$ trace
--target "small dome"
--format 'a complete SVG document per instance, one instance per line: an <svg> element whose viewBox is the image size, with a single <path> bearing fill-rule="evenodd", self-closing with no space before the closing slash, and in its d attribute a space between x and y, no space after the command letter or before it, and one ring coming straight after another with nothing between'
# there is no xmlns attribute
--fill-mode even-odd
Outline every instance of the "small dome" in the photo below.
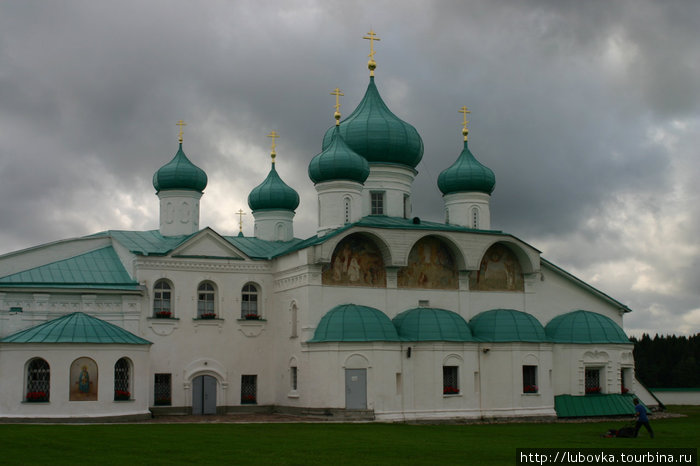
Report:
<svg viewBox="0 0 700 466"><path fill-rule="evenodd" d="M358 106L346 119L341 122L339 131L347 145L354 151L371 163L388 163L404 165L415 168L422 158L424 149L422 139L414 127L395 116L384 103L374 83L374 77L370 77L370 82L364 97ZM323 141L324 150L330 145L335 128L331 127L326 131Z"/></svg>
<svg viewBox="0 0 700 466"><path fill-rule="evenodd" d="M440 174L438 178L438 187L444 195L460 192L480 192L488 194L492 193L495 187L495 176L492 170L479 162L473 155L468 147L468 142L464 140L464 149L454 163Z"/></svg>
<svg viewBox="0 0 700 466"><path fill-rule="evenodd" d="M481 341L492 342L543 342L547 341L544 329L538 320L533 316L527 313L510 309L496 309L483 312L472 318L469 323L474 336Z"/></svg>
<svg viewBox="0 0 700 466"><path fill-rule="evenodd" d="M326 148L312 159L309 165L308 171L310 179L316 184L326 181L339 180L347 180L362 183L366 180L369 175L369 165L367 160L350 149L344 141L339 131L339 126L335 126L330 142Z"/></svg>
<svg viewBox="0 0 700 466"><path fill-rule="evenodd" d="M448 310L431 308L415 308L403 312L394 317L393 323L397 330L399 337L404 341L475 341L467 323L459 314Z"/></svg>
<svg viewBox="0 0 700 466"><path fill-rule="evenodd" d="M560 315L551 320L545 327L546 335L551 341L559 343L631 343L621 327L616 324L613 320L603 315L588 311L578 310L566 314Z"/></svg>
<svg viewBox="0 0 700 466"><path fill-rule="evenodd" d="M275 169L275 164L273 163L270 171L265 180L251 191L248 197L248 205L253 211L268 210L288 210L293 211L298 207L300 200L297 192L282 181Z"/></svg>
<svg viewBox="0 0 700 466"><path fill-rule="evenodd" d="M335 307L326 313L319 322L313 337L309 342L348 341L358 342L367 341L399 341L398 334L390 319L380 310L370 307L351 304L343 304Z"/></svg>
<svg viewBox="0 0 700 466"><path fill-rule="evenodd" d="M178 151L173 159L168 163L155 172L153 179L153 185L157 192L164 190L190 190L202 192L206 186L208 181L206 173L201 169L192 163L186 156L182 148L182 143L180 143Z"/></svg>

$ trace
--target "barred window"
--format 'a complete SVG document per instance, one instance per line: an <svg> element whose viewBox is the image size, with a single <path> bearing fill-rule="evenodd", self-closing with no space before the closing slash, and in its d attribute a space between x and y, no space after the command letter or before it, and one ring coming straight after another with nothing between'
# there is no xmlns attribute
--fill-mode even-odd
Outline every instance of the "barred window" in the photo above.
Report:
<svg viewBox="0 0 700 466"><path fill-rule="evenodd" d="M459 385L458 372L458 366L443 366L443 394L447 395L460 393Z"/></svg>
<svg viewBox="0 0 700 466"><path fill-rule="evenodd" d="M256 319L259 317L258 298L259 293L256 285L249 283L242 288L241 305L241 318L246 319Z"/></svg>
<svg viewBox="0 0 700 466"><path fill-rule="evenodd" d="M585 371L585 393L590 394L601 393L600 378L600 368L587 368Z"/></svg>
<svg viewBox="0 0 700 466"><path fill-rule="evenodd" d="M44 359L36 358L29 362L27 366L26 391L25 401L34 402L48 402L50 398L50 368L48 363Z"/></svg>
<svg viewBox="0 0 700 466"><path fill-rule="evenodd" d="M114 400L127 400L131 399L131 387L130 383L131 379L131 366L129 360L126 358L121 358L115 363L114 370Z"/></svg>
<svg viewBox="0 0 700 466"><path fill-rule="evenodd" d="M198 297L197 318L215 318L216 316L215 301L216 295L213 283L205 282L198 286Z"/></svg>
<svg viewBox="0 0 700 466"><path fill-rule="evenodd" d="M172 311L171 286L166 280L159 280L154 287L154 298L153 311L155 317L164 318L168 318L173 316Z"/></svg>
<svg viewBox="0 0 700 466"><path fill-rule="evenodd" d="M257 404L257 375L242 375L241 382L241 404Z"/></svg>
<svg viewBox="0 0 700 466"><path fill-rule="evenodd" d="M155 374L154 387L154 406L170 406L172 402L171 397L171 373L159 373Z"/></svg>
<svg viewBox="0 0 700 466"><path fill-rule="evenodd" d="M522 365L523 383L523 393L538 393L537 378L537 366L529 365Z"/></svg>

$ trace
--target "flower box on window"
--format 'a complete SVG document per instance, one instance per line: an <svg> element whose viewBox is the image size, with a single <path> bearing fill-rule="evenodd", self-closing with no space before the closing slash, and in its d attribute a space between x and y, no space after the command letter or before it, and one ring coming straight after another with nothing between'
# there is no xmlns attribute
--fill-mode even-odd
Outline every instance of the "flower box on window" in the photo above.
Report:
<svg viewBox="0 0 700 466"><path fill-rule="evenodd" d="M172 317L172 313L169 311L159 311L155 313L156 318L170 318Z"/></svg>
<svg viewBox="0 0 700 466"><path fill-rule="evenodd" d="M123 401L130 400L130 392L125 390L115 390L114 399L116 401Z"/></svg>
<svg viewBox="0 0 700 466"><path fill-rule="evenodd" d="M538 391L538 387L535 385L527 385L523 387L523 392L526 393L537 393Z"/></svg>
<svg viewBox="0 0 700 466"><path fill-rule="evenodd" d="M201 319L207 319L211 320L212 319L216 319L217 316L216 313L203 313L198 317Z"/></svg>
<svg viewBox="0 0 700 466"><path fill-rule="evenodd" d="M33 392L28 392L26 396L26 401L29 402L48 402L49 400L48 395L46 392L42 391L31 391Z"/></svg>
<svg viewBox="0 0 700 466"><path fill-rule="evenodd" d="M443 394L451 395L455 394L459 394L459 388L451 386L447 386L443 387Z"/></svg>
<svg viewBox="0 0 700 466"><path fill-rule="evenodd" d="M256 396L254 395L246 395L242 397L242 404L256 404Z"/></svg>
<svg viewBox="0 0 700 466"><path fill-rule="evenodd" d="M601 392L601 387L588 387L585 389L585 393L588 394L600 394Z"/></svg>
<svg viewBox="0 0 700 466"><path fill-rule="evenodd" d="M627 394L629 391L629 389L623 386L621 388L621 394Z"/></svg>
<svg viewBox="0 0 700 466"><path fill-rule="evenodd" d="M252 313L248 313L244 315L244 319L247 320L260 320L260 316L257 314Z"/></svg>

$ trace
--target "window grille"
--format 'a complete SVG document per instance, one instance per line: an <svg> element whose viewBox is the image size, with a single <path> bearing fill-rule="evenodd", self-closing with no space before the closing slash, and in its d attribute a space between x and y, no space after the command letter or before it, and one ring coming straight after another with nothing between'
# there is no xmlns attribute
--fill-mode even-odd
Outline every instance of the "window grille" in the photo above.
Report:
<svg viewBox="0 0 700 466"><path fill-rule="evenodd" d="M384 192L371 192L371 215L384 215Z"/></svg>
<svg viewBox="0 0 700 466"><path fill-rule="evenodd" d="M460 392L459 388L458 371L458 366L443 366L443 394L459 394Z"/></svg>
<svg viewBox="0 0 700 466"><path fill-rule="evenodd" d="M162 373L160 374L155 374L154 391L154 405L159 406L167 406L171 405L171 374L167 373Z"/></svg>
<svg viewBox="0 0 700 466"><path fill-rule="evenodd" d="M256 318L259 316L258 309L258 291L255 285L251 284L247 284L242 288L241 311L241 317L245 319Z"/></svg>
<svg viewBox="0 0 700 466"><path fill-rule="evenodd" d="M241 382L241 404L256 404L257 400L257 375L242 375Z"/></svg>
<svg viewBox="0 0 700 466"><path fill-rule="evenodd" d="M29 363L27 369L27 380L26 401L49 401L50 393L50 368L48 364L44 359L36 358Z"/></svg>
<svg viewBox="0 0 700 466"><path fill-rule="evenodd" d="M158 281L154 287L154 301L153 312L156 317L172 317L171 296L171 287L169 283L165 281Z"/></svg>
<svg viewBox="0 0 700 466"><path fill-rule="evenodd" d="M601 389L600 384L600 371L599 367L594 369L585 369L585 393L600 393Z"/></svg>
<svg viewBox="0 0 700 466"><path fill-rule="evenodd" d="M114 369L114 382L115 400L119 400L130 399L131 395L130 390L130 366L129 361L125 358L120 358L116 363Z"/></svg>
<svg viewBox="0 0 700 466"><path fill-rule="evenodd" d="M213 285L210 283L202 283L198 289L198 305L197 314L198 318L212 318L216 316L215 303L215 291Z"/></svg>
<svg viewBox="0 0 700 466"><path fill-rule="evenodd" d="M538 393L537 378L537 366L529 365L525 365L522 367L523 379L523 393Z"/></svg>

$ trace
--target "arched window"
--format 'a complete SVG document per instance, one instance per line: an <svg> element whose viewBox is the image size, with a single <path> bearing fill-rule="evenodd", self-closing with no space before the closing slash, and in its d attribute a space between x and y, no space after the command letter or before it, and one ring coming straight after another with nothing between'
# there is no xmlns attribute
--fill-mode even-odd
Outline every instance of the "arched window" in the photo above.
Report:
<svg viewBox="0 0 700 466"><path fill-rule="evenodd" d="M26 383L26 392L25 401L30 402L48 402L50 398L50 369L48 364L44 359L36 358L30 361L27 366Z"/></svg>
<svg viewBox="0 0 700 466"><path fill-rule="evenodd" d="M259 319L260 316L258 302L259 292L257 286L251 283L247 283L242 289L241 302L241 319L254 320Z"/></svg>
<svg viewBox="0 0 700 466"><path fill-rule="evenodd" d="M345 197L344 200L344 223L350 223L351 219L351 201L349 197Z"/></svg>
<svg viewBox="0 0 700 466"><path fill-rule="evenodd" d="M201 319L212 319L216 318L216 309L215 305L216 293L213 284L208 282L204 282L199 285L198 290L197 317Z"/></svg>
<svg viewBox="0 0 700 466"><path fill-rule="evenodd" d="M173 317L172 306L172 289L170 283L165 280L160 280L155 283L154 292L153 315L157 318L168 318Z"/></svg>
<svg viewBox="0 0 700 466"><path fill-rule="evenodd" d="M279 241L283 241L285 238L285 228L283 223L280 222L276 224L276 240Z"/></svg>
<svg viewBox="0 0 700 466"><path fill-rule="evenodd" d="M472 228L477 229L479 228L479 209L476 207L472 207L471 211L472 217Z"/></svg>
<svg viewBox="0 0 700 466"><path fill-rule="evenodd" d="M131 400L131 364L127 358L121 358L115 363L114 370L114 400Z"/></svg>

